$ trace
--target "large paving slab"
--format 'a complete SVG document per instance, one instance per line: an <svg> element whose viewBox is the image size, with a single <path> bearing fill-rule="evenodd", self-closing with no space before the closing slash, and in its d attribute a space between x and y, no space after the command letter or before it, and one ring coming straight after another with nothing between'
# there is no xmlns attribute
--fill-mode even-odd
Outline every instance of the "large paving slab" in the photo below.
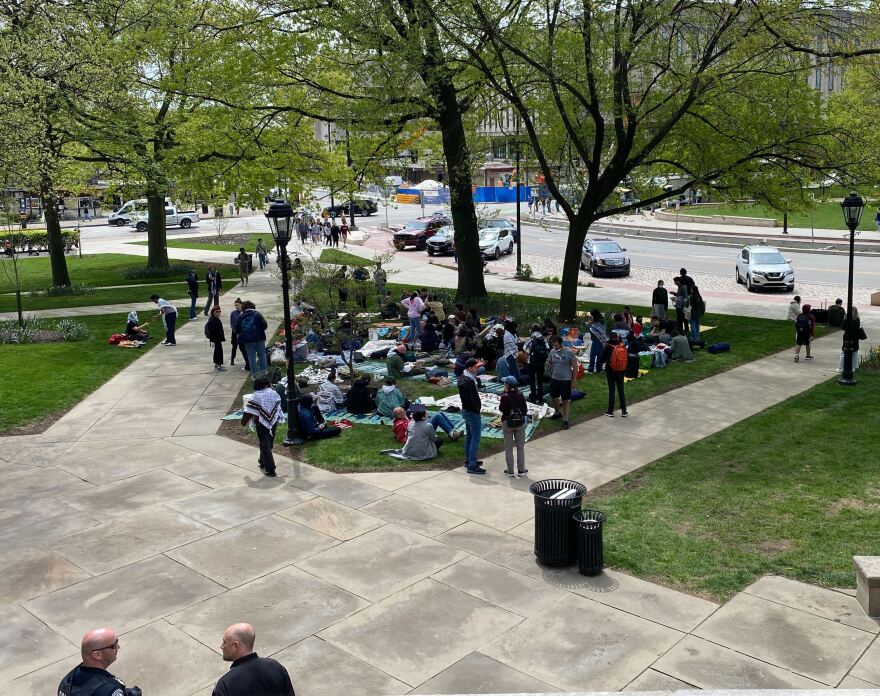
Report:
<svg viewBox="0 0 880 696"><path fill-rule="evenodd" d="M223 590L221 586L206 578L163 556L157 556L81 582L27 602L24 607L51 628L78 645L83 633L97 626L111 626L119 634L130 631L196 602L212 597Z"/></svg>
<svg viewBox="0 0 880 696"><path fill-rule="evenodd" d="M0 554L0 604L10 604L36 597L56 589L70 585L90 577L89 573L66 560L59 555L43 547L34 545L29 547L19 548Z"/></svg>
<svg viewBox="0 0 880 696"><path fill-rule="evenodd" d="M378 601L464 558L465 554L453 547L425 537L398 526L389 524L366 533L298 563L298 567L371 601Z"/></svg>
<svg viewBox="0 0 880 696"><path fill-rule="evenodd" d="M159 503L166 503L176 499L189 497L208 490L205 486L163 470L158 470L99 486L91 486L89 490L62 496L63 501L82 511L100 512L103 516L112 515L128 514Z"/></svg>
<svg viewBox="0 0 880 696"><path fill-rule="evenodd" d="M688 636L653 664L653 668L702 689L723 689L728 688L759 689L824 688L823 684L766 662L693 636Z"/></svg>
<svg viewBox="0 0 880 696"><path fill-rule="evenodd" d="M675 691L685 689L692 689L693 685L653 669L648 669L628 684L624 691L629 691L648 692L655 691L664 692Z"/></svg>
<svg viewBox="0 0 880 696"><path fill-rule="evenodd" d="M521 539L474 522L468 522L437 537L438 540L490 561L528 575L542 575L543 569L537 562L534 552L534 544Z"/></svg>
<svg viewBox="0 0 880 696"><path fill-rule="evenodd" d="M590 600L569 594L480 650L491 657L565 691L600 690L620 690L646 669L682 637L681 633Z"/></svg>
<svg viewBox="0 0 880 696"><path fill-rule="evenodd" d="M235 587L335 545L337 541L331 537L294 522L272 515L239 526L166 552L167 556L229 588Z"/></svg>
<svg viewBox="0 0 880 696"><path fill-rule="evenodd" d="M362 511L380 518L388 522L400 525L425 536L433 537L468 521L464 518L428 504L418 502L400 495L391 495L362 507Z"/></svg>
<svg viewBox="0 0 880 696"><path fill-rule="evenodd" d="M320 633L320 637L366 661L411 686L416 686L429 679L521 621L520 617L433 580L426 579Z"/></svg>
<svg viewBox="0 0 880 696"><path fill-rule="evenodd" d="M392 492L404 487L443 473L442 471L413 471L355 473L345 474L349 477L357 481L364 483Z"/></svg>
<svg viewBox="0 0 880 696"><path fill-rule="evenodd" d="M347 476L337 474L299 463L294 463L292 475L287 474L286 467L282 466L279 471L284 481L291 485L314 494L354 508L358 508L389 495L387 490L359 481Z"/></svg>
<svg viewBox="0 0 880 696"><path fill-rule="evenodd" d="M547 693L556 692L555 688L478 652L473 652L464 658L421 685L410 693L417 694L504 694Z"/></svg>
<svg viewBox="0 0 880 696"><path fill-rule="evenodd" d="M295 643L367 606L366 601L342 589L293 567L288 567L197 604L193 604L171 616L166 620L206 645L219 647L223 631L232 623L246 621L254 625L258 638L258 651L268 656Z"/></svg>
<svg viewBox="0 0 880 696"><path fill-rule="evenodd" d="M212 534L216 531L186 516L160 507L117 518L110 522L60 538L50 544L51 548L91 573L99 574L151 557L164 551Z"/></svg>
<svg viewBox="0 0 880 696"><path fill-rule="evenodd" d="M4 606L3 620L0 624L0 683L9 681L57 661L79 655L79 643L81 636L77 637L75 643L67 640L30 613L15 605Z"/></svg>
<svg viewBox="0 0 880 696"><path fill-rule="evenodd" d="M272 656L286 667L291 677L297 696L338 696L342 694L369 694L373 696L394 696L408 693L411 687L365 662L319 638L312 636Z"/></svg>
<svg viewBox="0 0 880 696"><path fill-rule="evenodd" d="M3 473L3 486L2 491L4 508L15 508L22 504L26 504L40 498L49 498L82 492L86 495L93 490L94 486L68 473L54 467L38 468L29 468L16 471L8 471Z"/></svg>
<svg viewBox="0 0 880 696"><path fill-rule="evenodd" d="M859 659L851 671L850 675L861 680L880 686L880 639L875 639L871 646Z"/></svg>
<svg viewBox="0 0 880 696"><path fill-rule="evenodd" d="M285 510L276 513L280 516L311 528L341 541L346 541L354 538L385 524L384 520L372 516L360 511L324 498L317 497Z"/></svg>
<svg viewBox="0 0 880 696"><path fill-rule="evenodd" d="M875 635L812 614L742 593L725 604L693 633L698 636L830 686L840 682L873 639Z"/></svg>

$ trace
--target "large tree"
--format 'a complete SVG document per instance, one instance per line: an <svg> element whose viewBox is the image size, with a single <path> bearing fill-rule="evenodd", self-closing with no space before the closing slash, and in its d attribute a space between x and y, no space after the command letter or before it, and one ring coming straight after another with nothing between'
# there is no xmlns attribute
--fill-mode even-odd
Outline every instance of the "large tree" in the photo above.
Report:
<svg viewBox="0 0 880 696"><path fill-rule="evenodd" d="M463 0L435 13L448 38L466 50L491 87L516 112L550 194L561 204L570 225L563 266L560 306L561 316L574 319L581 248L591 225L602 217L630 211L694 187L741 193L796 191L811 172L829 167L835 131L823 118L819 97L806 86L808 63L765 30L761 17L744 2L717 3L712 0L610 0L603 2L564 3L560 0L520 3L491 0ZM642 202L625 204L614 193L623 184L635 190ZM686 178L671 190L661 188L670 174Z"/></svg>

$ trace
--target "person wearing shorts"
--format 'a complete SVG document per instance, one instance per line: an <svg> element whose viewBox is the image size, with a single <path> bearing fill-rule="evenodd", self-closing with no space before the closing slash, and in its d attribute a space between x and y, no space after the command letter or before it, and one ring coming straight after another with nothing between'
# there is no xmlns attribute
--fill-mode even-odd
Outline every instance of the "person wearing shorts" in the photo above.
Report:
<svg viewBox="0 0 880 696"><path fill-rule="evenodd" d="M577 371L577 359L574 352L564 346L561 337L553 335L550 339L551 349L546 364L546 369L550 375L549 394L556 412L550 419L563 419L563 429L569 429L569 411L572 389L575 383Z"/></svg>
<svg viewBox="0 0 880 696"><path fill-rule="evenodd" d="M806 352L805 360L812 360L811 351L811 340L813 336L815 324L815 319L811 312L811 305L805 303L802 308L802 313L797 316L795 320L796 336L796 341L794 361L799 363L801 346L805 346Z"/></svg>

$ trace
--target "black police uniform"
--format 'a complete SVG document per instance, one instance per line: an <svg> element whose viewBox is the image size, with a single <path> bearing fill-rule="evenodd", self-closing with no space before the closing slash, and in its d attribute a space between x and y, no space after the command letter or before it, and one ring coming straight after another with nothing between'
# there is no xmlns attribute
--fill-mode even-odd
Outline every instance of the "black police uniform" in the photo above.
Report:
<svg viewBox="0 0 880 696"><path fill-rule="evenodd" d="M227 673L223 675L217 683L213 691L213 696L295 696L288 672L282 665L272 658L260 658L255 652L234 661Z"/></svg>
<svg viewBox="0 0 880 696"><path fill-rule="evenodd" d="M64 677L59 686L58 696L125 696L126 692L125 684L109 672L103 669L79 665Z"/></svg>

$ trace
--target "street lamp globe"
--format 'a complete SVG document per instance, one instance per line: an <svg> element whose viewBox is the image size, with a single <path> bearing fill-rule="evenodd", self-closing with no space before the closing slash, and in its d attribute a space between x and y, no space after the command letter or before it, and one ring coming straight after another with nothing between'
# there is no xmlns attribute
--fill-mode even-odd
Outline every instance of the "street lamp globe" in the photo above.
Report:
<svg viewBox="0 0 880 696"><path fill-rule="evenodd" d="M292 206L287 202L272 202L269 208L265 215L269 223L272 235L276 243L280 246L285 246L291 240L293 211Z"/></svg>
<svg viewBox="0 0 880 696"><path fill-rule="evenodd" d="M845 223L849 229L853 230L857 228L859 224L861 216L865 206L864 201L854 190L841 202Z"/></svg>

